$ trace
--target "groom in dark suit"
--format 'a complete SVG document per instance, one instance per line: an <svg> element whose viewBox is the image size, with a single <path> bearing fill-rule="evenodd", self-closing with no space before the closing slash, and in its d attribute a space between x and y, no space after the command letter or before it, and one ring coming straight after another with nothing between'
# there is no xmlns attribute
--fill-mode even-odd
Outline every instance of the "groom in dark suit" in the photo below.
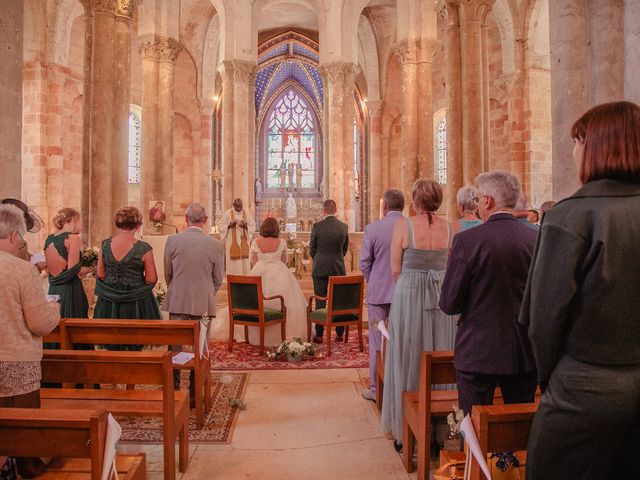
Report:
<svg viewBox="0 0 640 480"><path fill-rule="evenodd" d="M335 217L337 209L336 202L328 198L323 205L323 212L325 219L313 225L310 237L310 254L313 260L312 275L315 295L325 297L327 296L328 281L330 276L341 276L346 274L344 258L348 250L349 239L348 234L348 226ZM317 343L322 343L324 326L315 325L316 335L313 340ZM337 342L343 341L344 327L336 327ZM316 308L325 308L326 301L316 301Z"/></svg>

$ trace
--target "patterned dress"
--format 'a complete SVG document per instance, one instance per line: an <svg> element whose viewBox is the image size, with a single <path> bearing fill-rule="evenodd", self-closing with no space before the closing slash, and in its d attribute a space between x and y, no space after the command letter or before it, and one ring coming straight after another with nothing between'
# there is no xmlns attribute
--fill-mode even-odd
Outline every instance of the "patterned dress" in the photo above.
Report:
<svg viewBox="0 0 640 480"><path fill-rule="evenodd" d="M456 326L456 317L449 316L440 310L438 304L449 250L422 250L414 248L413 222L407 219L409 244L403 255L402 271L396 284L389 317L389 339L385 361L385 386L384 390L381 422L383 431L392 433L395 439L402 440L402 391L418 391L422 351L453 350Z"/></svg>
<svg viewBox="0 0 640 480"><path fill-rule="evenodd" d="M137 241L126 255L120 260L116 260L111 249L111 239L107 239L102 242L101 254L106 272L104 280L96 280L96 294L98 298L94 312L94 318L107 319L162 319L159 307L153 292L154 284L145 284L143 256L153 248L145 241ZM143 345L110 345L106 347L111 350L140 351Z"/></svg>

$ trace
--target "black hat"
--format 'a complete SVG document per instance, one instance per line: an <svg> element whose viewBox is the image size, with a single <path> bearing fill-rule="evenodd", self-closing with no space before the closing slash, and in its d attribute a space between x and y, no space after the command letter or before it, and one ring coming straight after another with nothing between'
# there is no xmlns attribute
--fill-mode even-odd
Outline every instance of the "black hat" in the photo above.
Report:
<svg viewBox="0 0 640 480"><path fill-rule="evenodd" d="M23 202L17 199L11 198L4 198L0 203L13 205L17 207L23 211L26 227L28 232L32 233L36 233L40 231L44 222L40 216L36 212Z"/></svg>

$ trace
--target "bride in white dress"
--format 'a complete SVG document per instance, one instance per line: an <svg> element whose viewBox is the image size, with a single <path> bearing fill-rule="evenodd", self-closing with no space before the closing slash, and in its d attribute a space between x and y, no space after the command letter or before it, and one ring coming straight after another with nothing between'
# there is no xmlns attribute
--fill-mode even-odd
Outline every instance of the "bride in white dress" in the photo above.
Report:
<svg viewBox="0 0 640 480"><path fill-rule="evenodd" d="M249 275L262 277L263 296L268 297L282 294L287 309L286 338L291 339L295 337L306 338L306 300L297 280L287 267L287 249L286 244L279 236L279 226L276 220L272 218L267 218L261 228L261 235L252 242L250 250L250 258L253 266ZM218 340L228 340L229 330L229 312L228 307L219 311L214 322L211 335ZM271 347L278 345L281 341L281 333L280 324L266 327L264 346ZM259 328L249 327L249 343L259 345ZM244 331L242 326L236 326L234 330L234 340L239 341L244 341ZM280 309L280 301L276 299L264 302L265 308Z"/></svg>

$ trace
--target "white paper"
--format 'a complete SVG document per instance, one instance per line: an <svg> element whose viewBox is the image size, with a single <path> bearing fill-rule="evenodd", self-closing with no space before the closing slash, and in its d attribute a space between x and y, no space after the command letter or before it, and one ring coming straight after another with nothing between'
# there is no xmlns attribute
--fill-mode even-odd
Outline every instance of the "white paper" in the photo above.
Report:
<svg viewBox="0 0 640 480"><path fill-rule="evenodd" d="M116 445L121 436L122 430L120 426L113 416L109 412L107 420L107 428L103 461L103 466L101 480L110 480L113 474L117 480L118 478L115 461L116 457Z"/></svg>
<svg viewBox="0 0 640 480"><path fill-rule="evenodd" d="M175 365L183 365L187 363L195 357L194 353L186 352L180 352L174 356L171 362Z"/></svg>
<svg viewBox="0 0 640 480"><path fill-rule="evenodd" d="M207 327L204 321L201 321L200 324L199 338L200 358L204 358L209 352L207 332ZM209 318L208 321L212 323L213 318Z"/></svg>
<svg viewBox="0 0 640 480"><path fill-rule="evenodd" d="M472 455L473 455L488 480L492 480L492 478L487 464L485 455L482 453L470 416L466 414L460 425L460 432L468 445Z"/></svg>
<svg viewBox="0 0 640 480"><path fill-rule="evenodd" d="M46 298L47 302L57 302L60 300L61 296L56 294L51 294L53 295L46 295Z"/></svg>
<svg viewBox="0 0 640 480"><path fill-rule="evenodd" d="M377 325L377 327L380 332L384 338L388 340L389 338L389 333L384 321L379 321Z"/></svg>
<svg viewBox="0 0 640 480"><path fill-rule="evenodd" d="M40 252L36 252L38 253L35 253L31 256L30 263L34 265L38 263L42 263L46 262L44 254Z"/></svg>

